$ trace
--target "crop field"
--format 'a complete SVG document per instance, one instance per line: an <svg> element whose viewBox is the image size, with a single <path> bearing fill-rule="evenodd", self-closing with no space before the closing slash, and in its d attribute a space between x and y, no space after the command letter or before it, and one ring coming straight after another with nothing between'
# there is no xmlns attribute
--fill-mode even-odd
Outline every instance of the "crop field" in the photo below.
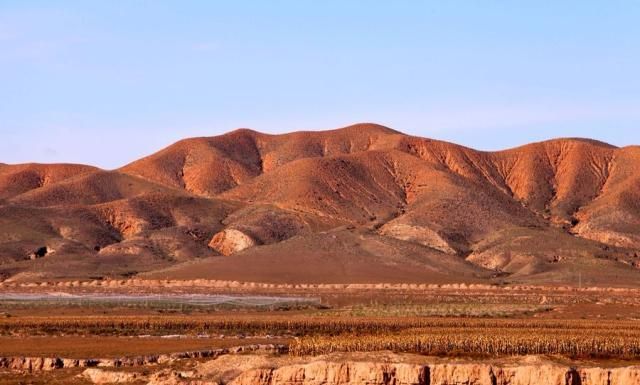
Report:
<svg viewBox="0 0 640 385"><path fill-rule="evenodd" d="M606 322L582 320L508 319L401 317L349 317L333 318L316 316L296 315L275 315L243 314L238 316L231 315L201 316L193 317L181 315L155 316L93 316L80 318L71 316L59 317L25 317L0 319L0 335L74 335L118 335L211 334L242 334L253 335L260 334L305 336L310 335L327 335L332 336L346 334L364 335L375 334L395 333L411 329L457 328L461 330L475 329L482 330L486 329L549 330L578 330L612 332L623 330L632 331L640 326L640 322L632 321L610 321Z"/></svg>
<svg viewBox="0 0 640 385"><path fill-rule="evenodd" d="M173 294L169 295L143 294L128 295L120 293L71 296L5 295L0 304L0 357L26 355L89 358L99 353L115 357L124 357L152 353L175 353L205 348L256 343L287 345L291 358L329 354L387 351L445 357L495 357L535 355L550 355L572 359L590 359L640 361L640 305L636 297L627 293L562 293L548 292L500 294L481 292L475 293L448 291L424 293L382 293L369 291L352 292L341 295L336 291L317 298L308 293L245 295Z"/></svg>
<svg viewBox="0 0 640 385"><path fill-rule="evenodd" d="M640 322L631 320L602 322L595 320L562 320L523 318L505 319L421 317L328 317L324 316L263 314L252 314L204 316L192 317L183 315L163 316L128 316L115 318L111 316L73 317L25 317L0 319L0 335L10 338L21 336L102 336L106 338L145 335L158 336L176 334L191 336L204 335L233 337L272 336L291 338L290 354L299 356L324 354L336 352L365 352L385 350L443 356L455 355L468 356L488 355L492 356L542 354L559 355L575 358L599 357L603 358L640 359Z"/></svg>
<svg viewBox="0 0 640 385"><path fill-rule="evenodd" d="M481 304L459 303L438 303L434 304L388 304L366 305L355 305L333 311L327 311L319 312L318 314L332 317L339 316L364 317L405 317L409 316L418 317L467 317L490 318L513 317L531 315L550 311L554 308L548 305L522 304Z"/></svg>
<svg viewBox="0 0 640 385"><path fill-rule="evenodd" d="M409 329L396 333L379 333L362 335L350 334L335 336L309 336L296 340L290 347L290 353L298 356L325 354L337 352L368 352L386 350L440 356L468 356L559 355L571 358L601 358L634 359L640 358L640 332L636 326L611 325L602 328L570 323L562 328L557 325L541 325L511 324L505 327L497 325L456 326L454 322L451 327L440 327Z"/></svg>

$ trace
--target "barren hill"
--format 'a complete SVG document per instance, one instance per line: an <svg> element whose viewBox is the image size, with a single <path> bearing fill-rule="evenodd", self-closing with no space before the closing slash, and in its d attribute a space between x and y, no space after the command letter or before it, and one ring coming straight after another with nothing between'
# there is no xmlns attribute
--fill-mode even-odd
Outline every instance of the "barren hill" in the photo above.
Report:
<svg viewBox="0 0 640 385"><path fill-rule="evenodd" d="M0 165L0 272L9 279L51 279L142 274L155 277L207 278L271 282L409 282L508 281L550 283L574 283L578 273L585 284L640 284L640 147L619 148L588 139L557 139L497 152L484 152L445 142L409 136L377 124L360 124L336 130L269 135L245 129L214 137L186 139L112 172L81 165Z"/></svg>

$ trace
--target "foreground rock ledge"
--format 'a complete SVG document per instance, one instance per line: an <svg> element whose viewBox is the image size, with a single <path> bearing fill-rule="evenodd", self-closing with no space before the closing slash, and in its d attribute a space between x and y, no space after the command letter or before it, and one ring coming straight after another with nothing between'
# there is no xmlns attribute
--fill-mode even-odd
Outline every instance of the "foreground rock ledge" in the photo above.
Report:
<svg viewBox="0 0 640 385"><path fill-rule="evenodd" d="M640 385L640 367L616 368L612 369L594 368L576 369L553 364L500 367L487 364L439 364L431 365L360 363L335 363L320 361L307 364L288 366L275 369L256 369L243 373L233 381L231 385L347 385L519 385Z"/></svg>
<svg viewBox="0 0 640 385"><path fill-rule="evenodd" d="M145 383L149 385L341 385L636 385L640 384L640 366L633 366L616 368L582 367L575 368L559 364L540 357L527 357L500 363L468 362L449 363L445 361L426 364L413 363L334 361L321 359L307 363L287 364L276 367L268 367L265 360L273 359L274 364L286 362L281 358L263 356L252 366L250 356L236 356L229 361L217 362L221 359L208 361L199 365L189 372L180 372L164 369L147 375L93 368L86 371L80 376L96 384L117 383ZM235 371L234 377L222 379L221 373Z"/></svg>

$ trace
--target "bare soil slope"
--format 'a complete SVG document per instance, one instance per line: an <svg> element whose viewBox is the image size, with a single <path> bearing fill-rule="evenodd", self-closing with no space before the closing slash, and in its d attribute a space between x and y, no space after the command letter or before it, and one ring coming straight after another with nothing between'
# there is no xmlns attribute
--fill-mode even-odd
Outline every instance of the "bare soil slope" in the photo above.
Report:
<svg viewBox="0 0 640 385"><path fill-rule="evenodd" d="M377 124L360 124L336 130L269 135L245 129L214 137L186 139L113 172L80 165L0 165L0 273L13 279L72 278L139 274L158 277L210 278L272 282L442 282L487 280L573 283L578 271L585 283L634 285L640 282L640 147L619 148L588 139L558 139L498 152L484 152L441 141L409 136Z"/></svg>

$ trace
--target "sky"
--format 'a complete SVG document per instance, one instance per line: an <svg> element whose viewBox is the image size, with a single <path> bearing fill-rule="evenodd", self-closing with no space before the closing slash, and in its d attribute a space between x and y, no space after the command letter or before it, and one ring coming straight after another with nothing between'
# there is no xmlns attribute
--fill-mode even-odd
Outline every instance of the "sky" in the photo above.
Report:
<svg viewBox="0 0 640 385"><path fill-rule="evenodd" d="M242 126L269 133L337 128L359 122L376 122L409 134L446 140L483 150L496 150L556 137L589 137L622 146L640 143L640 1L502 0L400 1L313 0L227 1L56 1L0 0L0 163L63 162L92 164L111 170L186 137L218 135Z"/></svg>

